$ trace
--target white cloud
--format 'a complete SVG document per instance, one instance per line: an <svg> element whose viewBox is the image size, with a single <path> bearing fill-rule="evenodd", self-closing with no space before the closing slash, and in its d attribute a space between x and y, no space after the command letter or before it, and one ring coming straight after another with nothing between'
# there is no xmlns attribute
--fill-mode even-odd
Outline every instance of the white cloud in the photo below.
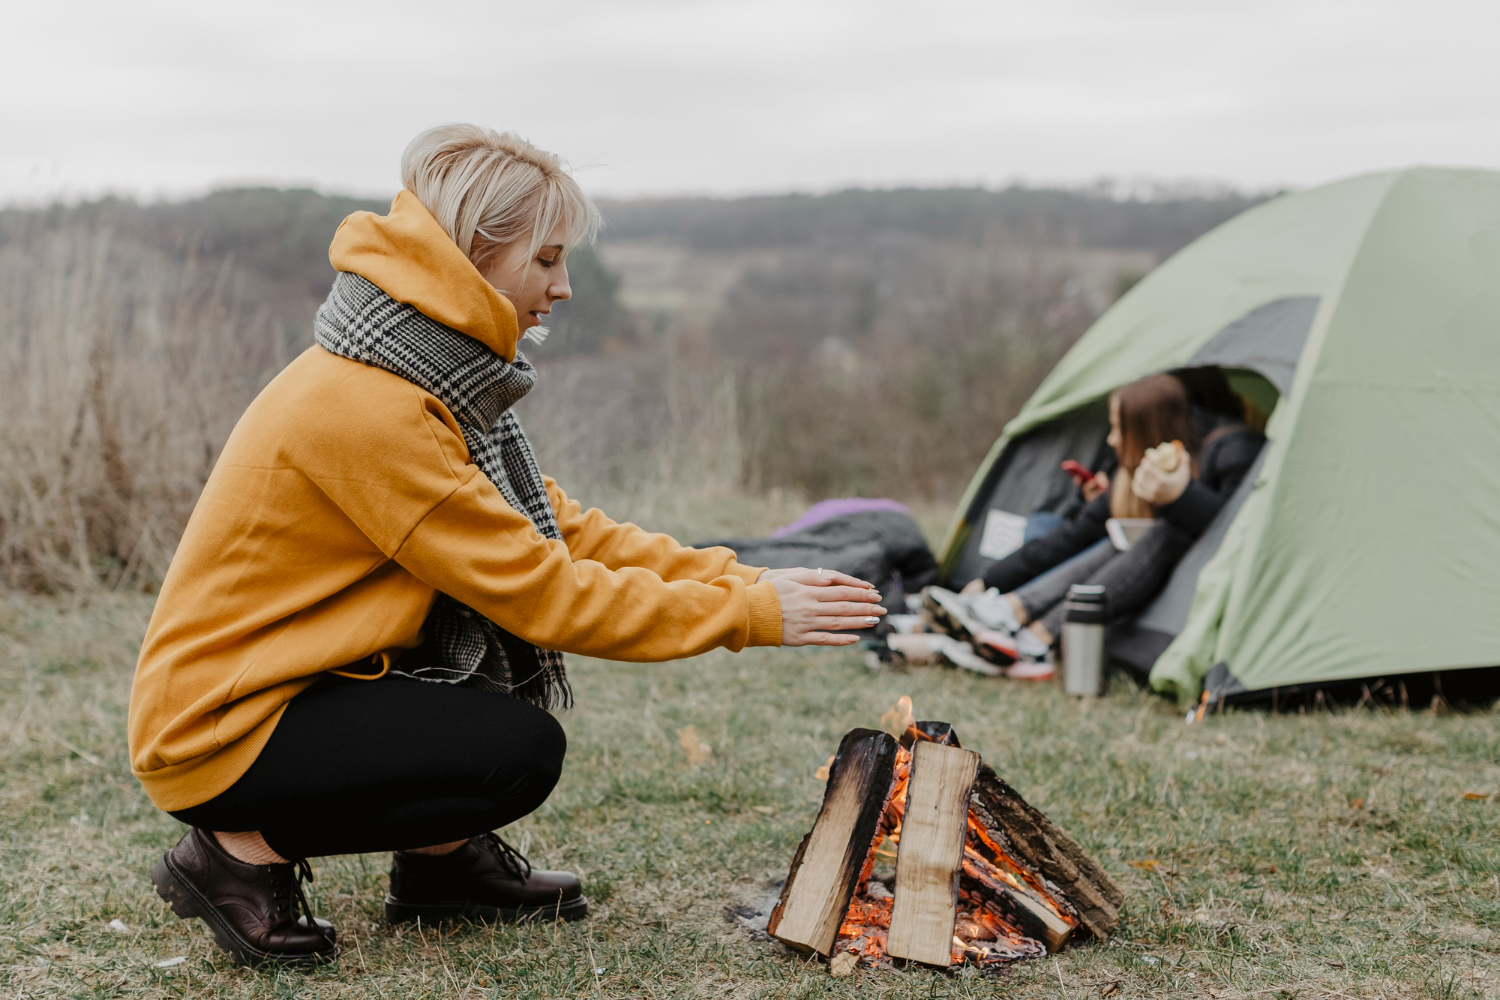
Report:
<svg viewBox="0 0 1500 1000"><path fill-rule="evenodd" d="M0 65L0 201L119 190L146 195L192 192L223 183L259 181L368 192L392 190L398 152L416 130L442 120L472 120L517 130L582 166L590 189L616 193L724 192L827 189L848 184L1074 182L1105 176L1211 179L1251 186L1312 183L1353 172L1418 162L1500 165L1499 86L1493 49L1500 8L1488 0L1269 0L1231 5L1185 0L1055 0L1051 3L857 0L574 0L567 4L430 0L426 4L266 2L256 4L63 0L8 12L7 57Z"/></svg>

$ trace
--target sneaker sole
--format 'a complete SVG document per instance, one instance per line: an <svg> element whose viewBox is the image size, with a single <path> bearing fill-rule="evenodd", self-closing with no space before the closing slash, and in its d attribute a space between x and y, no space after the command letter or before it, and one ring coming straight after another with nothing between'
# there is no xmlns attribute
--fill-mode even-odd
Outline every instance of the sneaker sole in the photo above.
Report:
<svg viewBox="0 0 1500 1000"><path fill-rule="evenodd" d="M183 919L201 919L208 925L217 944L238 962L250 966L272 963L282 965L318 965L335 962L342 951L336 944L331 951L296 955L268 952L258 948L243 938L223 918L208 900L174 864L168 852L154 865L151 878L157 893L170 907L175 915Z"/></svg>
<svg viewBox="0 0 1500 1000"><path fill-rule="evenodd" d="M445 920L464 919L479 923L511 923L529 921L576 921L584 918L588 911L587 897L582 896L564 902L509 908L496 907L470 903L435 903L427 904L405 903L387 894L384 908L387 921L394 924L419 920L425 923L434 924Z"/></svg>
<svg viewBox="0 0 1500 1000"><path fill-rule="evenodd" d="M972 644L973 638L968 625L959 615L947 608L937 596L929 591L923 594L923 607L940 627L951 636Z"/></svg>

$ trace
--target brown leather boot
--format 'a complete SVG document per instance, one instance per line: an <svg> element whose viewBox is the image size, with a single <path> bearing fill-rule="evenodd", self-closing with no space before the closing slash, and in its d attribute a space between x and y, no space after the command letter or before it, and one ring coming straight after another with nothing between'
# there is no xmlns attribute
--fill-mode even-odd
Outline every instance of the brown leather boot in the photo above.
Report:
<svg viewBox="0 0 1500 1000"><path fill-rule="evenodd" d="M473 837L457 850L444 855L427 855L410 852L394 852L391 873L391 888L385 903L386 918L393 923L419 919L427 923L459 917L482 922L539 919L578 920L587 914L587 904L578 877L570 872L534 870L522 856L492 832Z"/></svg>
<svg viewBox="0 0 1500 1000"><path fill-rule="evenodd" d="M218 944L243 964L252 965L268 961L290 964L311 964L334 961L339 954L334 927L329 922L313 918L300 883L313 877L306 861L261 865L244 863L226 853L211 832L192 827L154 867L151 876L157 891L179 917L204 919Z"/></svg>

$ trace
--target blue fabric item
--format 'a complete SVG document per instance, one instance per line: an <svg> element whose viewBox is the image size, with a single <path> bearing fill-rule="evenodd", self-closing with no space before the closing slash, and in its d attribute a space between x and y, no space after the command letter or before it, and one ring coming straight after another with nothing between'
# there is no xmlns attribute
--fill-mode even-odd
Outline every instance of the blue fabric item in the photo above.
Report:
<svg viewBox="0 0 1500 1000"><path fill-rule="evenodd" d="M1028 543L1049 534L1061 526L1064 522L1064 518L1057 514L1046 511L1041 511L1027 516L1023 537L1023 544Z"/></svg>

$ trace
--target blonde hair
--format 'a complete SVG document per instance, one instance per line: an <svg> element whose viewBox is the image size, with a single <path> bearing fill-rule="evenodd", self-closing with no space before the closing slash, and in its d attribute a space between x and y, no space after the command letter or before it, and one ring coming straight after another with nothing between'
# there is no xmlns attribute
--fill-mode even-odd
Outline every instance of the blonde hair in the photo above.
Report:
<svg viewBox="0 0 1500 1000"><path fill-rule="evenodd" d="M533 259L560 224L564 232L564 253L578 245L592 243L602 220L597 207L585 196L557 155L541 150L515 134L466 124L447 124L428 129L414 138L401 155L402 185L414 194L477 268L516 241L530 234L529 256Z"/></svg>

